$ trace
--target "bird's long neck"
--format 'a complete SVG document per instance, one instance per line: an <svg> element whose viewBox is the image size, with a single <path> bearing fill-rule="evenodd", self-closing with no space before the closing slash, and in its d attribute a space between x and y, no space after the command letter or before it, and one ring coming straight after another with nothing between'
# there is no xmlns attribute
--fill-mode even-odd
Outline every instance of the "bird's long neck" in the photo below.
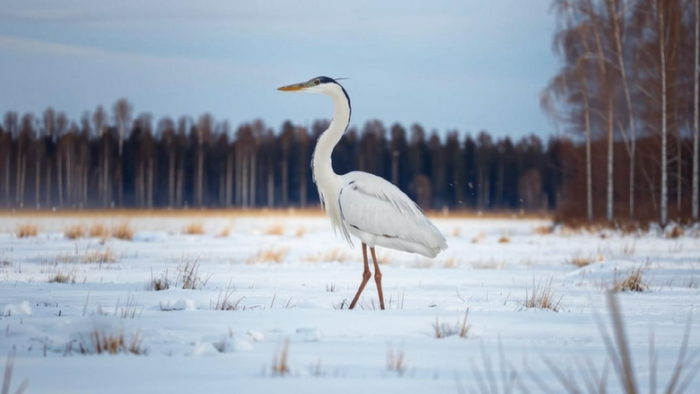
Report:
<svg viewBox="0 0 700 394"><path fill-rule="evenodd" d="M341 138L347 128L350 120L351 112L350 100L343 88L339 85L336 85L331 94L334 106L334 115L329 127L318 139L314 152L312 161L314 180L321 188L324 182L333 181L337 176L333 170L332 165L331 155L334 148Z"/></svg>

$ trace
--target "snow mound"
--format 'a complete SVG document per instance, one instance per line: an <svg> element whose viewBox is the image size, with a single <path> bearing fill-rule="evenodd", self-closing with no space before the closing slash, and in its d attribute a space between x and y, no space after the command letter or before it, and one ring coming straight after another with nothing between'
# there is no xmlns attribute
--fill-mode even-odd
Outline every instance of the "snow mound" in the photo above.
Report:
<svg viewBox="0 0 700 394"><path fill-rule="evenodd" d="M4 309L3 316L7 317L15 315L23 315L32 316L32 310L28 301L26 300L18 304L8 304Z"/></svg>
<svg viewBox="0 0 700 394"><path fill-rule="evenodd" d="M166 311L196 311L196 306L195 301L190 299L179 299L175 301L168 301L160 302L159 306L161 310Z"/></svg>

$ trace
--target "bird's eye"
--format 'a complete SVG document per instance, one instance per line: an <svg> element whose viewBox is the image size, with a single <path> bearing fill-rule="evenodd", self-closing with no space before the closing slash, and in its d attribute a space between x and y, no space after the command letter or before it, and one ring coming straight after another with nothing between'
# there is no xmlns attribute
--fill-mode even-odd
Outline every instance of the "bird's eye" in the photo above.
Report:
<svg viewBox="0 0 700 394"><path fill-rule="evenodd" d="M314 81L315 86L316 85L319 85L320 83L320 79L319 81L318 79Z"/></svg>

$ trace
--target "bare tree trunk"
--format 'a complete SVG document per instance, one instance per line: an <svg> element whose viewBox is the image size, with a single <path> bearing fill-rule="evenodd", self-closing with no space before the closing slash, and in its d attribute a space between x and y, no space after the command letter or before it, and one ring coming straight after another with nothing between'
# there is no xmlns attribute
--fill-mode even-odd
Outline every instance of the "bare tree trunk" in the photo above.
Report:
<svg viewBox="0 0 700 394"><path fill-rule="evenodd" d="M35 201L37 210L40 206L40 191L41 169L41 160L38 156L36 159L35 178Z"/></svg>
<svg viewBox="0 0 700 394"><path fill-rule="evenodd" d="M7 204L9 205L11 200L10 195L11 195L10 190L11 179L10 160L11 155L8 153L5 157L5 199Z"/></svg>
<svg viewBox="0 0 700 394"><path fill-rule="evenodd" d="M618 19L618 14L616 4L616 0L607 0L611 10L611 16L613 23L616 49L618 61L627 108L629 120L630 142L629 146L630 172L629 176L630 181L629 190L629 214L630 219L634 218L635 202L635 165L636 143L636 131L634 115L632 109L631 96L628 84L627 76L622 48L620 26Z"/></svg>
<svg viewBox="0 0 700 394"><path fill-rule="evenodd" d="M699 177L699 157L700 153L699 148L699 124L698 120L699 110L699 87L700 51L700 2L695 0L695 57L694 80L694 122L693 145L693 169L692 192L692 219L697 222L699 217Z"/></svg>
<svg viewBox="0 0 700 394"><path fill-rule="evenodd" d="M57 187L58 191L59 207L63 208L63 201L64 203L63 196L63 158L61 152L61 148L59 145L58 149L57 162Z"/></svg>
<svg viewBox="0 0 700 394"><path fill-rule="evenodd" d="M677 220L680 221L681 214L682 192L682 139L680 133L680 128L678 127L676 128L677 146L676 170L677 182L676 180L677 191L676 198Z"/></svg>
<svg viewBox="0 0 700 394"><path fill-rule="evenodd" d="M248 208L248 196L249 196L248 192L249 180L248 182L249 168L248 170L249 161L246 153L242 159L243 165L241 170L242 174L241 184L242 186L242 199L241 204L244 208Z"/></svg>
<svg viewBox="0 0 700 394"><path fill-rule="evenodd" d="M242 205L242 177L242 167L243 169L242 161L243 151L240 146L240 142L236 144L235 161L236 162L235 169L235 205Z"/></svg>
<svg viewBox="0 0 700 394"><path fill-rule="evenodd" d="M667 224L668 199L667 190L667 115L666 78L666 65L665 42L665 31L664 22L663 1L657 4L657 19L660 45L661 71L662 99L662 128L661 126L662 138L661 181L661 204L660 221L662 226Z"/></svg>
<svg viewBox="0 0 700 394"><path fill-rule="evenodd" d="M289 206L288 205L288 160L287 160L283 158L282 165L282 205L285 207Z"/></svg>
<svg viewBox="0 0 700 394"><path fill-rule="evenodd" d="M270 209L274 207L274 173L272 164L272 160L269 160L267 175L267 205Z"/></svg>
<svg viewBox="0 0 700 394"><path fill-rule="evenodd" d="M607 175L607 205L606 216L608 221L613 221L613 173L614 151L614 134L613 113L613 109L611 93L608 91L608 105L607 103L608 111L607 115L608 141L608 152Z"/></svg>
<svg viewBox="0 0 700 394"><path fill-rule="evenodd" d="M180 162L177 170L176 189L176 207L183 207L183 200L184 178L184 171L183 169L184 165L183 160L185 160L181 155Z"/></svg>
<svg viewBox="0 0 700 394"><path fill-rule="evenodd" d="M103 207L105 208L109 207L111 198L111 183L109 175L109 157L108 142L105 141L105 145L103 155L103 172L102 176L103 188Z"/></svg>
<svg viewBox="0 0 700 394"><path fill-rule="evenodd" d="M392 175L392 183L396 186L398 187L398 161L399 151L393 151L392 154L392 165L391 169Z"/></svg>
<svg viewBox="0 0 700 394"><path fill-rule="evenodd" d="M594 19L592 24L593 28L596 45L598 66L600 71L600 82L602 87L601 92L605 96L601 98L606 101L606 117L608 142L607 188L606 217L608 221L613 221L613 186L614 134L613 103L612 91L609 86L607 75L606 63L599 28L600 23L593 8L592 0L588 0L588 5L590 16Z"/></svg>
<svg viewBox="0 0 700 394"><path fill-rule="evenodd" d="M580 79L584 89L584 117L586 141L586 186L587 208L587 213L588 221L592 222L594 217L593 212L592 183L592 172L591 149L591 134L590 113L590 109L588 89L586 80L582 73L579 73Z"/></svg>
<svg viewBox="0 0 700 394"><path fill-rule="evenodd" d="M232 205L232 199L233 195L232 190L233 186L234 162L234 158L231 151L229 150L227 157L226 183L226 206L229 207Z"/></svg>
<svg viewBox="0 0 700 394"><path fill-rule="evenodd" d="M153 192L154 170L154 161L152 155L150 155L148 161L147 189L147 207L152 209L153 205Z"/></svg>
<svg viewBox="0 0 700 394"><path fill-rule="evenodd" d="M202 207L203 205L203 182L204 178L203 165L204 158L203 153L203 148L200 143L200 145L197 160L197 170L196 197L196 201L197 206Z"/></svg>
<svg viewBox="0 0 700 394"><path fill-rule="evenodd" d="M66 152L67 153L65 157L66 163L66 203L70 206L72 202L72 148L69 143L71 142L68 141Z"/></svg>
<svg viewBox="0 0 700 394"><path fill-rule="evenodd" d="M46 183L46 206L47 208L51 207L52 182L51 181L53 177L52 176L52 169L51 160L50 156L47 160Z"/></svg>
<svg viewBox="0 0 700 394"><path fill-rule="evenodd" d="M172 209L176 205L175 202L175 156L172 150L169 154L168 187L169 204Z"/></svg>
<svg viewBox="0 0 700 394"><path fill-rule="evenodd" d="M256 203L257 175L256 177L257 163L257 155L255 150L253 150L250 155L250 200L249 202L251 207L255 207Z"/></svg>

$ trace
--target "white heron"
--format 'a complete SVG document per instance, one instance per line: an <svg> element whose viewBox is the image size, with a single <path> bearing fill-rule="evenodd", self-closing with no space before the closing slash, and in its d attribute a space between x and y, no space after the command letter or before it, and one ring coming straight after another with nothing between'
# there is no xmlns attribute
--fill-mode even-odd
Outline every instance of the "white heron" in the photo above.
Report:
<svg viewBox="0 0 700 394"><path fill-rule="evenodd" d="M364 266L361 283L349 307L353 309L371 276L366 248L369 246L374 264L375 278L381 309L385 309L381 280L382 276L375 253L375 245L406 252L415 253L431 258L447 248L446 239L410 198L396 186L382 178L369 173L355 171L342 175L333 172L331 156L333 150L348 127L351 115L351 106L349 96L343 87L334 79L321 76L302 83L279 87L279 91L294 91L326 94L332 98L334 106L334 115L329 127L318 139L312 158L313 179L317 186L322 206L330 219L335 233L339 232L352 247L351 235L361 240Z"/></svg>

